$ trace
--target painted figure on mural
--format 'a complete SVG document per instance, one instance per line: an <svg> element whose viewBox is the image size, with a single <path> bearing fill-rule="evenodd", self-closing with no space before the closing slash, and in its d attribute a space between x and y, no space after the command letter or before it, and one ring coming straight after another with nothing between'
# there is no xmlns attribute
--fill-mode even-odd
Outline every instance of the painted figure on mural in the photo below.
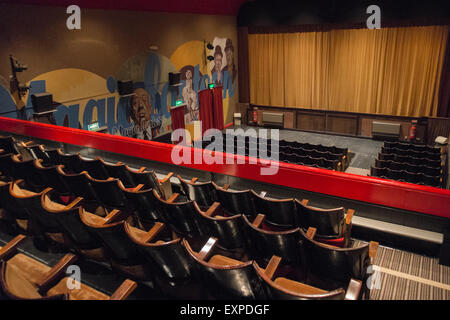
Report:
<svg viewBox="0 0 450 320"><path fill-rule="evenodd" d="M185 123L190 123L199 120L199 107L197 101L197 95L194 89L193 82L193 72L194 68L190 66L185 66L182 75L182 79L186 81L185 86L182 91L182 96L183 100L186 104Z"/></svg>
<svg viewBox="0 0 450 320"><path fill-rule="evenodd" d="M133 121L134 126L130 135L131 137L140 139L149 140L155 137L159 134L159 129L161 126L161 119L159 116L158 108L153 107L150 101L150 96L147 91L143 88L138 88L134 90L135 94L132 99L130 116Z"/></svg>
<svg viewBox="0 0 450 320"><path fill-rule="evenodd" d="M234 84L237 73L237 69L234 60L234 48L231 39L227 39L224 51L225 51L226 62L227 64L222 70L222 74L224 74L226 70L227 71L231 77Z"/></svg>
<svg viewBox="0 0 450 320"><path fill-rule="evenodd" d="M222 66L223 55L221 47L218 44L215 48L214 57L214 66L212 70L211 71L212 75L215 80L215 85L218 86L222 86L223 81Z"/></svg>

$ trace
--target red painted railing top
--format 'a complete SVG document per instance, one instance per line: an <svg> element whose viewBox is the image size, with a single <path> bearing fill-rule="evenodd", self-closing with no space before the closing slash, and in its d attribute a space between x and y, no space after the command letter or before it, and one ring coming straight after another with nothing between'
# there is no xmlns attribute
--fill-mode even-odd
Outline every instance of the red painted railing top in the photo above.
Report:
<svg viewBox="0 0 450 320"><path fill-rule="evenodd" d="M260 169L266 165L260 161L256 164L248 164L249 158L245 156L216 153L232 159L245 159L245 164L228 163L218 164L195 164L193 159L204 151L195 148L183 147L183 150L191 155L192 162L181 166L202 170L278 185L341 197L391 207L449 218L450 218L450 190L442 189L363 176L279 162L279 169L277 175L261 175ZM26 136L83 146L145 159L173 164L171 154L174 145L100 133L52 125L0 117L0 130Z"/></svg>

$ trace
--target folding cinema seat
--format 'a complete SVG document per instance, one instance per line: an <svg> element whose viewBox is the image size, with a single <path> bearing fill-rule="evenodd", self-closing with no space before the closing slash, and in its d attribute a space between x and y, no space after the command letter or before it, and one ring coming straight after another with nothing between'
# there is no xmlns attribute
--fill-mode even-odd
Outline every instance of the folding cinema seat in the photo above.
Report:
<svg viewBox="0 0 450 320"><path fill-rule="evenodd" d="M48 166L52 164L52 160L48 154L47 153L44 146L40 144L31 144L27 145L23 143L22 144L23 148L27 150L30 155L33 159L38 159L42 160L43 165Z"/></svg>
<svg viewBox="0 0 450 320"><path fill-rule="evenodd" d="M144 189L144 185L142 184L134 188L126 188L119 180L118 182L119 186L125 196L127 200L128 205L128 209L132 211L136 222L143 227L146 228L153 225L156 221L164 221L165 218L163 210L160 207L159 201L156 197L154 192L152 188Z"/></svg>
<svg viewBox="0 0 450 320"><path fill-rule="evenodd" d="M378 177L387 177L387 170L390 170L387 168L380 168L371 166L370 173L371 176Z"/></svg>
<svg viewBox="0 0 450 320"><path fill-rule="evenodd" d="M299 233L298 235L299 228L294 228L284 231L274 231L264 230L260 227L265 217L263 214L259 214L251 223L246 216L243 217L246 224L246 230L248 234L248 252L251 258L259 263L264 264L268 262L273 255L276 255L283 258L290 265L294 267L300 266L300 258L298 249Z"/></svg>
<svg viewBox="0 0 450 320"><path fill-rule="evenodd" d="M130 188L138 186L135 183L131 174L124 163L120 162L113 164L106 163L102 158L99 158L100 162L102 162L103 166L106 170L108 177L116 178L120 180L126 188ZM91 176L95 178L95 177L91 175Z"/></svg>
<svg viewBox="0 0 450 320"><path fill-rule="evenodd" d="M15 178L14 167L14 163L12 159L13 154L11 153L7 153L5 154L1 154L0 157L0 170L1 176L8 180L14 180Z"/></svg>
<svg viewBox="0 0 450 320"><path fill-rule="evenodd" d="M57 149L59 163L63 165L64 165L64 170L68 172L66 173L75 174L80 173L85 170L84 169L81 157L80 157L79 153L73 154L64 154L60 148Z"/></svg>
<svg viewBox="0 0 450 320"><path fill-rule="evenodd" d="M49 163L52 165L62 165L62 161L60 157L60 151L57 147L56 149L48 149L45 151L49 158Z"/></svg>
<svg viewBox="0 0 450 320"><path fill-rule="evenodd" d="M346 213L343 207L328 209L324 209L308 206L308 200L304 198L301 202L296 199L296 204L295 219L297 226L305 231L309 228L312 227L316 228L318 241L319 241L345 247L349 245L350 241L352 222L352 218L354 214L354 209L349 209Z"/></svg>
<svg viewBox="0 0 450 320"><path fill-rule="evenodd" d="M151 188L156 190L164 199L168 199L172 194L172 185L170 179L173 175L172 171L164 177L160 182L153 170L148 171L145 167L142 167L138 170L134 170L125 165L125 167L128 171L132 178L136 187L141 184L143 185L142 189L149 189Z"/></svg>
<svg viewBox="0 0 450 320"><path fill-rule="evenodd" d="M105 167L104 163L99 156L94 159L83 159L79 154L78 156L80 157L81 161L82 170L87 172L92 178L99 180L105 180L109 178L110 177L106 168Z"/></svg>
<svg viewBox="0 0 450 320"><path fill-rule="evenodd" d="M338 288L331 291L324 290L319 288L308 285L299 281L281 276L277 276L277 272L282 259L274 255L265 269L261 268L255 261L253 264L264 286L268 299L273 300L353 300L357 300L362 284L360 280L351 279L346 292L343 288ZM275 276L276 278L272 280Z"/></svg>
<svg viewBox="0 0 450 320"><path fill-rule="evenodd" d="M125 230L125 221L128 217L128 213L117 210L113 210L104 218L86 211L83 207L80 206L79 213L81 220L90 232L96 235L102 241L105 254L108 258L113 270L117 271L133 279L144 281L148 281L150 285L154 282L149 265L147 260L133 242L128 236Z"/></svg>
<svg viewBox="0 0 450 320"><path fill-rule="evenodd" d="M54 189L59 195L64 197L69 196L71 192L69 187L66 183L62 176L59 174L58 170L57 165L53 165L45 166L43 164L43 159L37 159L33 161L36 172L38 176L42 181L44 186L50 187Z"/></svg>
<svg viewBox="0 0 450 320"><path fill-rule="evenodd" d="M299 231L301 237L300 248L302 260L307 273L307 279L306 283L327 290L332 290L346 286L352 279L361 281L362 287L359 291L363 297L368 298L367 278L369 277L368 268L372 263L375 257L378 246L378 242L371 242L358 247L346 248L340 248L318 242L314 240L315 232L314 228L310 228L306 233L302 230ZM359 294L354 297L359 297Z"/></svg>
<svg viewBox="0 0 450 320"><path fill-rule="evenodd" d="M16 142L15 138L11 136L0 136L0 149L2 149L4 154L8 154L9 153L14 154L18 154L19 152L17 149Z"/></svg>
<svg viewBox="0 0 450 320"><path fill-rule="evenodd" d="M114 293L110 296L82 282L75 281L73 289L66 286L69 278L65 276L67 268L77 261L77 256L71 254L67 254L52 267L44 264L22 253L16 253L18 247L24 240L24 235L19 235L6 245L0 249L1 264L0 269L0 280L1 290L4 296L10 300L124 300L134 291L137 286L135 282L128 279L124 281Z"/></svg>
<svg viewBox="0 0 450 320"><path fill-rule="evenodd" d="M258 194L253 190L251 190L253 197L254 204L256 213L265 215L265 223L272 225L276 227L287 228L292 228L296 226L295 221L295 212L296 208L295 202L293 198L283 199L278 199L266 197L266 193L264 192Z"/></svg>
<svg viewBox="0 0 450 320"><path fill-rule="evenodd" d="M225 212L230 215L243 214L251 217L255 216L255 211L253 203L253 199L251 191L249 189L245 190L228 190L230 185L226 184L222 187L220 187L213 182L212 183L216 190L217 194L217 198Z"/></svg>
<svg viewBox="0 0 450 320"><path fill-rule="evenodd" d="M177 177L179 180L183 191L189 200L194 200L198 204L200 208L210 207L213 203L217 201L217 197L216 190L211 182L212 181L204 182L197 182L198 178L194 178L189 181L183 179L181 176L177 175Z"/></svg>
<svg viewBox="0 0 450 320"><path fill-rule="evenodd" d="M20 159L20 155L16 154L17 155L12 155L12 165L14 173L13 179L23 179L27 185L29 189L35 192L39 192L47 187L41 179L37 169L35 168L33 159L23 161Z"/></svg>
<svg viewBox="0 0 450 320"><path fill-rule="evenodd" d="M393 154L391 154L383 153L382 152L378 154L378 158L379 160L390 161L388 160L394 161L396 160L396 156Z"/></svg>
<svg viewBox="0 0 450 320"><path fill-rule="evenodd" d="M81 219L79 212L82 208L82 204L83 198L79 197L75 199L71 202L65 205L52 199L51 195L52 191L50 191L41 195L42 218L49 221L53 220L57 222L60 228L59 231L63 233L68 244L80 254L90 259L98 261L106 261L106 257L103 249L101 240L95 234L91 233Z"/></svg>
<svg viewBox="0 0 450 320"><path fill-rule="evenodd" d="M39 197L31 197L25 201L18 198L17 202L22 206L27 206L29 209L29 215L33 222L34 232L35 235L44 237L49 241L65 247L70 248L71 244L65 236L63 227L59 223L54 214L48 211L43 208L43 203L46 202L50 205L58 206L63 206L63 204L59 202L59 196L54 192L52 188L47 188L41 193ZM77 197L69 206L69 207L77 205L82 199Z"/></svg>
<svg viewBox="0 0 450 320"><path fill-rule="evenodd" d="M217 239L211 237L205 244L200 251L194 251L191 247L190 243L185 239L182 240L183 245L190 257L197 271L198 276L198 280L203 286L211 298L218 299L263 299L266 297L262 287L262 284L252 264L252 261L243 262L220 254L215 254L215 248L217 244Z"/></svg>
<svg viewBox="0 0 450 320"><path fill-rule="evenodd" d="M26 232L30 232L33 230L35 221L33 221L33 216L31 212L33 207L32 204L40 199L42 194L47 191L45 190L38 193L29 190L25 188L25 184L23 180L17 180L10 183L9 186L9 196L6 194L3 195L2 200L2 205L13 217L20 229L24 230Z"/></svg>
<svg viewBox="0 0 450 320"><path fill-rule="evenodd" d="M201 236L202 232L198 218L198 213L197 213L192 200L181 202L174 202L178 197L178 193L174 193L167 201L163 199L153 190L154 195L158 201L158 204L164 213L164 222L170 225L171 229L179 235L184 237L195 238Z"/></svg>
<svg viewBox="0 0 450 320"><path fill-rule="evenodd" d="M125 230L128 236L147 259L151 265L152 271L155 275L155 280L163 292L177 298L192 299L204 297L195 279L195 270L192 262L187 252L182 244L182 238L167 238L160 235L165 231L171 231L165 224L158 222L147 232L131 226L125 222Z"/></svg>
<svg viewBox="0 0 450 320"><path fill-rule="evenodd" d="M219 202L215 202L211 207L205 210L201 209L195 201L194 206L198 214L198 221L203 234L209 237L214 237L218 239L218 245L222 250L233 251L238 255L243 253L246 243L242 215L225 216L225 214L222 209Z"/></svg>
<svg viewBox="0 0 450 320"><path fill-rule="evenodd" d="M128 211L128 203L126 198L118 184L119 180L116 178L107 178L106 180L102 180L96 179L92 177L87 173L86 174L88 181L95 193L97 202L108 212L112 210L117 209L124 211Z"/></svg>

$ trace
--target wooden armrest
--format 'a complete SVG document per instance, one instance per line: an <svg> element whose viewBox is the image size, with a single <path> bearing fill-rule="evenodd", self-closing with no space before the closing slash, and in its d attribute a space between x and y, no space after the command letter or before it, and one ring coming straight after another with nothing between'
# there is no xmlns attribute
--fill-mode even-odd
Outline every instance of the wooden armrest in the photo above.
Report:
<svg viewBox="0 0 450 320"><path fill-rule="evenodd" d="M304 199L300 202L305 206L307 206L309 201L308 199Z"/></svg>
<svg viewBox="0 0 450 320"><path fill-rule="evenodd" d="M26 239L26 236L21 234L19 234L11 240L5 245L0 249L0 260L4 259L8 256L9 256L14 252L15 252L17 248L20 244L22 242Z"/></svg>
<svg viewBox="0 0 450 320"><path fill-rule="evenodd" d="M371 241L369 244L369 257L371 258L375 258L377 250L378 249L379 243L374 241Z"/></svg>
<svg viewBox="0 0 450 320"><path fill-rule="evenodd" d="M309 239L313 240L315 236L317 229L313 227L309 227L307 231L306 235Z"/></svg>
<svg viewBox="0 0 450 320"><path fill-rule="evenodd" d="M210 217L214 216L221 207L219 202L214 202L208 209L204 214Z"/></svg>
<svg viewBox="0 0 450 320"><path fill-rule="evenodd" d="M226 184L221 188L224 190L228 190L228 189L230 186L230 184Z"/></svg>
<svg viewBox="0 0 450 320"><path fill-rule="evenodd" d="M207 242L202 248L198 254L197 253L197 258L202 261L205 261L212 252L217 244L218 243L218 239L213 237L210 237Z"/></svg>
<svg viewBox="0 0 450 320"><path fill-rule="evenodd" d="M110 300L125 300L137 287L137 283L131 280L127 279L126 279L115 292L111 295Z"/></svg>
<svg viewBox="0 0 450 320"><path fill-rule="evenodd" d="M25 142L24 145L27 146L28 146L34 143L34 141L27 141L29 142Z"/></svg>
<svg viewBox="0 0 450 320"><path fill-rule="evenodd" d="M346 300L358 300L362 287L362 283L360 280L356 280L352 278L353 279L350 279L349 285L346 292L345 299Z"/></svg>
<svg viewBox="0 0 450 320"><path fill-rule="evenodd" d="M173 193L167 201L168 203L172 203L176 200L179 195L178 193Z"/></svg>
<svg viewBox="0 0 450 320"><path fill-rule="evenodd" d="M191 179L190 182L191 183L195 183L198 179L199 178L195 177Z"/></svg>
<svg viewBox="0 0 450 320"><path fill-rule="evenodd" d="M118 209L114 209L103 219L103 223L101 224L105 225L111 223L120 219L123 213L119 210Z"/></svg>
<svg viewBox="0 0 450 320"><path fill-rule="evenodd" d="M146 169L146 167L142 167L136 172L140 173L144 172Z"/></svg>
<svg viewBox="0 0 450 320"><path fill-rule="evenodd" d="M78 197L67 206L66 209L70 209L74 207L80 203L83 199L83 197Z"/></svg>
<svg viewBox="0 0 450 320"><path fill-rule="evenodd" d="M165 223L157 222L156 222L154 226L149 230L143 238L142 241L146 243L151 241L161 232L165 225L163 224Z"/></svg>
<svg viewBox="0 0 450 320"><path fill-rule="evenodd" d="M352 223L352 219L355 211L353 209L349 209L347 212L346 216L345 217L345 222L348 226L349 225Z"/></svg>
<svg viewBox="0 0 450 320"><path fill-rule="evenodd" d="M265 215L261 214L258 214L256 218L254 220L252 224L254 227L259 228L265 218Z"/></svg>
<svg viewBox="0 0 450 320"><path fill-rule="evenodd" d="M38 287L39 287L38 291L41 295L45 295L46 293L51 287L54 283L56 281L65 273L67 267L71 265L77 261L78 257L72 254L66 254L61 260L48 271L42 280L37 283Z"/></svg>
<svg viewBox="0 0 450 320"><path fill-rule="evenodd" d="M170 180L170 179L174 174L175 173L171 172L159 182L161 183L159 184L163 184Z"/></svg>
<svg viewBox="0 0 450 320"><path fill-rule="evenodd" d="M144 186L144 184L140 184L138 185L134 188L131 189L131 191L135 192L141 190Z"/></svg>
<svg viewBox="0 0 450 320"><path fill-rule="evenodd" d="M267 277L271 280L273 277L281 261L281 257L279 257L275 255L273 255L265 269L265 271L264 271Z"/></svg>

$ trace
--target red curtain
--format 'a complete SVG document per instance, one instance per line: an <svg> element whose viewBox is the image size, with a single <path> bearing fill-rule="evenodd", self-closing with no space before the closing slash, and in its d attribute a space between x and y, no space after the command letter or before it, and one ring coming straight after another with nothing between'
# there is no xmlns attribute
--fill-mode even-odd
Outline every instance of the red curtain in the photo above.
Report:
<svg viewBox="0 0 450 320"><path fill-rule="evenodd" d="M213 127L220 130L223 130L224 126L223 109L223 88L220 86L213 88Z"/></svg>
<svg viewBox="0 0 450 320"><path fill-rule="evenodd" d="M176 130L177 129L185 129L185 125L184 114L185 107L184 106L180 106L175 108L171 108L170 113L171 111L172 125L172 131ZM183 138L181 136L178 141L171 141L175 144L179 144ZM183 136L184 138L184 133Z"/></svg>
<svg viewBox="0 0 450 320"><path fill-rule="evenodd" d="M214 127L213 116L212 93L212 90L208 89L205 89L198 92L199 105L200 111L200 118L202 126L202 135L203 135L205 131L209 129Z"/></svg>

